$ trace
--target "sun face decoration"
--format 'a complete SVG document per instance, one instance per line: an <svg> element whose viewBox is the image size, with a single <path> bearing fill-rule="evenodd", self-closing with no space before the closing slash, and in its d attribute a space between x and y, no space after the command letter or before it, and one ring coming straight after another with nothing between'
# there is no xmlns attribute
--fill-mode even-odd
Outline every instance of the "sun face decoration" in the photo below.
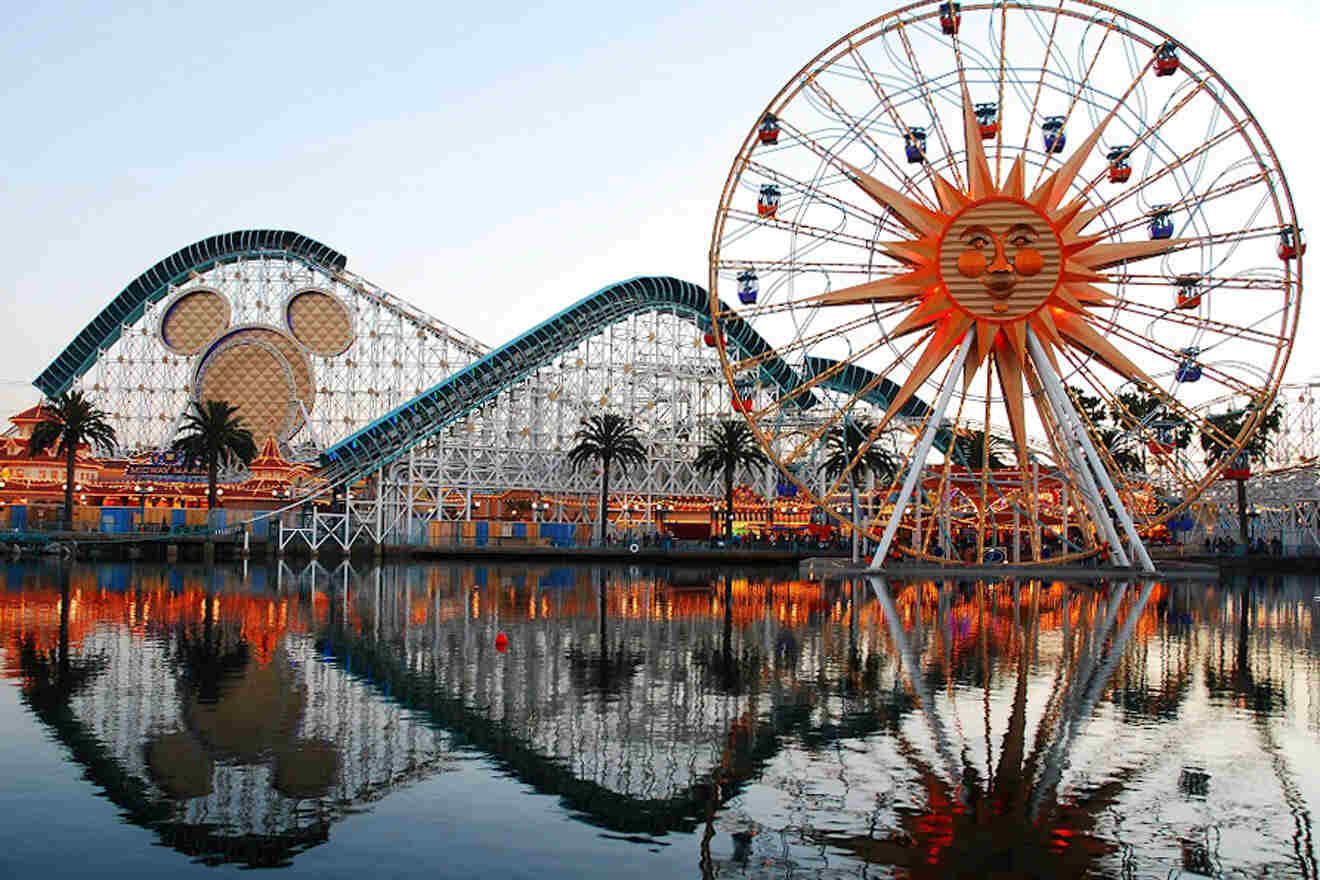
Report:
<svg viewBox="0 0 1320 880"><path fill-rule="evenodd" d="M1113 116L1112 112L1059 168L1028 193L1023 155L1019 155L1004 178L996 182L988 166L973 105L963 87L964 127L968 188L962 191L935 172L930 175L940 210L932 210L851 166L845 167L857 186L896 217L911 237L876 245L908 269L898 275L823 294L813 301L819 306L911 303L912 309L890 334L892 339L923 331L929 336L909 375L886 412L878 429L883 429L934 371L973 333L974 342L962 369L965 390L984 363L994 363L1020 461L1027 461L1024 384L1036 392L1040 386L1028 354L1027 333L1033 335L1057 370L1057 351L1068 346L1096 359L1124 378L1152 386L1153 382L1094 327L1092 310L1112 302L1112 296L1094 285L1106 281L1100 270L1180 249L1187 243L1175 239L1101 244L1106 235L1082 232L1101 213L1083 194L1064 204L1073 182Z"/></svg>

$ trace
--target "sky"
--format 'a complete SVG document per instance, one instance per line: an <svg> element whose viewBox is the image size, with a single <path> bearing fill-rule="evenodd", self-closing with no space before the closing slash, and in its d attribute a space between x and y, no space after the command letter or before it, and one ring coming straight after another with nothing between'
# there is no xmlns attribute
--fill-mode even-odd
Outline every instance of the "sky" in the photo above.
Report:
<svg viewBox="0 0 1320 880"><path fill-rule="evenodd" d="M123 286L164 256L206 236L246 228L294 229L348 255L348 268L489 345L497 345L604 285L640 274L668 274L705 285L709 241L720 192L742 138L775 92L809 59L847 31L890 10L889 3L792 3L776 0L660 4L370 3L281 4L234 0L228 3L41 3L10 11L0 41L0 117L11 122L0 144L0 179L6 208L0 216L0 292L8 318L0 335L0 407L9 413L38 399L30 381ZM1122 8L1163 28L1204 57L1252 108L1280 158L1305 227L1320 190L1315 163L1314 54L1320 42L1320 6L1307 0L1265 0L1250 3L1126 0ZM1305 305L1289 380L1320 376L1320 346L1304 344L1319 307Z"/></svg>

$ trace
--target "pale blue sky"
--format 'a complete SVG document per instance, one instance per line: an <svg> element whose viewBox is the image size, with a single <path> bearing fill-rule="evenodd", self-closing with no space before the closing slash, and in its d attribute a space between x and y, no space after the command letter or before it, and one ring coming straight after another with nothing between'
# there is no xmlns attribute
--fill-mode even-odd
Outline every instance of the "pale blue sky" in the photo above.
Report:
<svg viewBox="0 0 1320 880"><path fill-rule="evenodd" d="M10 317L0 350L0 407L13 408L36 398L27 384L121 286L166 254L207 235L244 228L288 228L311 236L349 255L349 268L490 344L497 344L601 285L637 274L671 274L704 284L712 219L732 155L762 106L801 65L841 34L891 8L888 3L791 3L775 0L701 4L331 3L240 3L43 3L13 14L0 40L0 115L10 122L0 153L5 202L0 296ZM1304 224L1317 194L1313 85L1320 10L1311 2L1129 2L1124 8L1165 28L1212 63L1257 114L1288 173ZM1320 356L1299 345L1291 377L1320 373Z"/></svg>

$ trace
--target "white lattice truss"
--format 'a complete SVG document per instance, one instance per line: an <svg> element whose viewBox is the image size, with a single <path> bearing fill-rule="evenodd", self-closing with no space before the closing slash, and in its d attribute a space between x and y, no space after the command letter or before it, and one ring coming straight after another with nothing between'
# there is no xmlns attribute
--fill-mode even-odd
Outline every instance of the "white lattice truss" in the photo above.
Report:
<svg viewBox="0 0 1320 880"><path fill-rule="evenodd" d="M1320 555L1320 463L1312 463L1274 470L1256 475L1246 481L1248 537L1269 542L1276 538L1282 542L1283 553L1287 555ZM1239 540L1240 531L1236 481L1220 481L1198 501L1198 523L1187 541L1193 544L1221 538Z"/></svg>
<svg viewBox="0 0 1320 880"><path fill-rule="evenodd" d="M184 357L168 350L161 341L160 324L165 310L189 290L213 290L227 298L231 309L230 327L261 326L284 332L284 306L296 292L312 289L331 294L347 307L356 338L343 354L329 358L307 352L315 394L306 423L289 441L295 455L307 458L425 390L440 379L486 353L487 348L465 334L407 304L364 279L346 271L332 272L289 257L266 256L222 264L169 289L168 296L147 306L141 319L122 326L121 338L102 349L94 367L75 381L74 386L88 392L110 416L123 452L129 455L167 446L187 405L201 354Z"/></svg>

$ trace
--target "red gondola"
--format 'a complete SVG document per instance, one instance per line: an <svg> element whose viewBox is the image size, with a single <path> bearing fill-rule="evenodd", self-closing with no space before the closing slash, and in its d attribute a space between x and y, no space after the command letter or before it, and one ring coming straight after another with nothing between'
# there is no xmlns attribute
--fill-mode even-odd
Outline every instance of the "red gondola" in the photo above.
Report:
<svg viewBox="0 0 1320 880"><path fill-rule="evenodd" d="M1129 146L1118 146L1108 151L1106 157L1109 161L1108 178L1110 182L1123 183L1129 180L1132 172L1131 166L1128 162L1129 152Z"/></svg>
<svg viewBox="0 0 1320 880"><path fill-rule="evenodd" d="M780 131L780 127L777 118L774 114L767 113L759 127L758 134L758 138L761 144L770 145L777 144Z"/></svg>
<svg viewBox="0 0 1320 880"><path fill-rule="evenodd" d="M1156 51L1155 64L1157 77L1164 77L1172 75L1179 69L1180 65L1175 45L1170 42L1164 42Z"/></svg>
<svg viewBox="0 0 1320 880"><path fill-rule="evenodd" d="M717 344L717 337L715 333L708 330L703 337L704 345L711 347L715 347Z"/></svg>
<svg viewBox="0 0 1320 880"><path fill-rule="evenodd" d="M754 403L751 397L733 397L733 407L735 411L746 413L752 411Z"/></svg>
<svg viewBox="0 0 1320 880"><path fill-rule="evenodd" d="M1282 228L1279 234L1279 243L1277 251L1278 255L1281 260L1287 261L1304 254L1306 247L1293 227L1289 225Z"/></svg>
<svg viewBox="0 0 1320 880"><path fill-rule="evenodd" d="M998 115L998 106L995 102L975 104L974 110L978 123L982 139L987 140L995 138L999 131L1000 125Z"/></svg>
<svg viewBox="0 0 1320 880"><path fill-rule="evenodd" d="M1246 454L1240 452L1225 469L1223 472L1223 478L1231 480L1247 480L1251 475L1250 462Z"/></svg>
<svg viewBox="0 0 1320 880"><path fill-rule="evenodd" d="M939 12L942 32L946 35L955 35L958 31L961 21L961 4L956 2L947 2L940 5Z"/></svg>
<svg viewBox="0 0 1320 880"><path fill-rule="evenodd" d="M759 193L757 205L758 216L769 218L775 217L780 201L780 191L778 187L772 184L762 185Z"/></svg>
<svg viewBox="0 0 1320 880"><path fill-rule="evenodd" d="M1188 310L1198 308L1202 300L1202 293L1200 289L1200 275L1182 275L1175 280L1179 287L1175 305L1175 309Z"/></svg>

